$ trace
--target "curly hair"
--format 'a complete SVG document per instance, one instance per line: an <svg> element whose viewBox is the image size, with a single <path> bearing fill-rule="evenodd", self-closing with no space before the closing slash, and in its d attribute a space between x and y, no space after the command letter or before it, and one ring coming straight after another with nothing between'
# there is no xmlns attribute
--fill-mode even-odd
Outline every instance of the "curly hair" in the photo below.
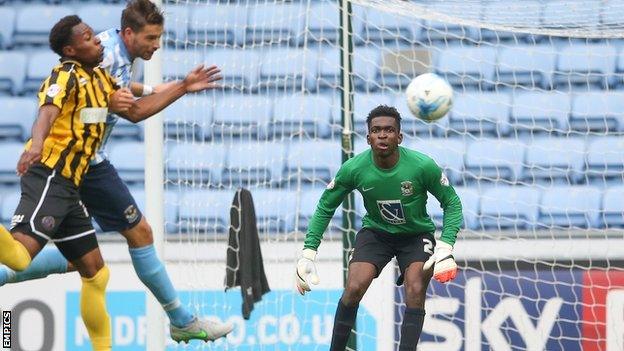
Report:
<svg viewBox="0 0 624 351"><path fill-rule="evenodd" d="M72 37L72 31L73 27L74 27L82 22L81 18L75 15L70 15L62 18L54 25L50 32L49 37L49 44L51 49L57 54L62 57L63 55L63 48L71 43Z"/></svg>
<svg viewBox="0 0 624 351"><path fill-rule="evenodd" d="M402 119L400 114L396 108L391 106L383 105L379 105L370 111L366 119L367 126L370 131L371 123L373 118L384 116L387 117L391 117L395 119L397 123L398 128L399 132L401 128L401 121Z"/></svg>

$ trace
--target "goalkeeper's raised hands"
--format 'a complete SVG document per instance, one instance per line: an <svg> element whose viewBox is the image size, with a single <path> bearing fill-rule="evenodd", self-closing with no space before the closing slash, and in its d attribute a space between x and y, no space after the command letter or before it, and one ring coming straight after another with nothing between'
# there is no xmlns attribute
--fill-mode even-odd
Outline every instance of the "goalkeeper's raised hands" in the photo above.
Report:
<svg viewBox="0 0 624 351"><path fill-rule="evenodd" d="M453 246L450 245L440 240L436 244L433 255L426 261L423 267L423 270L428 270L435 263L433 275L434 279L442 283L448 282L452 280L456 277L458 268L456 263L452 254Z"/></svg>
<svg viewBox="0 0 624 351"><path fill-rule="evenodd" d="M305 295L306 291L311 291L310 284L317 285L320 280L318 276L317 270L315 265L316 251L307 248L303 250L301 256L297 263L296 272L296 283L297 289L301 295Z"/></svg>

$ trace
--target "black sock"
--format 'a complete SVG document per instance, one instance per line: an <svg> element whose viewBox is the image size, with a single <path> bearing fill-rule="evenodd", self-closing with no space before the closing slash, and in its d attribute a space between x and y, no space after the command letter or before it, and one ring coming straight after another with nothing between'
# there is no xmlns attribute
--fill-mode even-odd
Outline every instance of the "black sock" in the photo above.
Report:
<svg viewBox="0 0 624 351"><path fill-rule="evenodd" d="M423 326L425 314L425 310L418 308L406 308L404 314L404 318L401 329L401 335L399 351L415 351Z"/></svg>
<svg viewBox="0 0 624 351"><path fill-rule="evenodd" d="M339 300L334 322L330 351L344 351L350 336L351 330L354 326L359 305L348 307L343 304L341 299Z"/></svg>

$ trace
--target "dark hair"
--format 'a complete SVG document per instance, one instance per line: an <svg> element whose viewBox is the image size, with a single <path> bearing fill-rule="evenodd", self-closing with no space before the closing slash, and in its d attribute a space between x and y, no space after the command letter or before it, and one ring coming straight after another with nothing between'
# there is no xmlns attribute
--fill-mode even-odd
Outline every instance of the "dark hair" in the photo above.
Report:
<svg viewBox="0 0 624 351"><path fill-rule="evenodd" d="M72 35L72 31L73 27L74 27L82 22L81 18L75 15L70 15L62 18L54 25L50 32L49 37L49 44L51 49L57 54L62 57L63 55L63 48L71 43Z"/></svg>
<svg viewBox="0 0 624 351"><path fill-rule="evenodd" d="M384 116L391 117L395 119L397 123L398 128L399 132L401 128L401 116L397 109L393 107L385 105L379 105L370 111L366 119L368 129L370 129L371 123L373 118Z"/></svg>
<svg viewBox="0 0 624 351"><path fill-rule="evenodd" d="M164 21L164 16L162 12L154 3L149 0L130 0L122 13L121 22L121 30L130 27L134 32L138 32L142 30L145 25L163 25Z"/></svg>

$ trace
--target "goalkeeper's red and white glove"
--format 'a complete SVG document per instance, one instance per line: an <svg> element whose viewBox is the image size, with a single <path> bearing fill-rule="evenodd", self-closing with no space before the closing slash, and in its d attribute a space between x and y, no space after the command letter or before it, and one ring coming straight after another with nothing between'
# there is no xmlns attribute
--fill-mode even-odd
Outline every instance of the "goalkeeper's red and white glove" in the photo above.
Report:
<svg viewBox="0 0 624 351"><path fill-rule="evenodd" d="M301 256L297 263L296 274L296 283L297 289L301 295L304 295L307 291L311 291L310 283L316 285L318 284L320 280L318 276L316 267L314 262L316 257L317 252L311 249L303 249Z"/></svg>
<svg viewBox="0 0 624 351"><path fill-rule="evenodd" d="M453 246L440 240L436 244L433 255L426 261L423 267L423 270L428 270L435 263L433 276L438 282L445 283L451 281L456 277L458 267L452 254Z"/></svg>

